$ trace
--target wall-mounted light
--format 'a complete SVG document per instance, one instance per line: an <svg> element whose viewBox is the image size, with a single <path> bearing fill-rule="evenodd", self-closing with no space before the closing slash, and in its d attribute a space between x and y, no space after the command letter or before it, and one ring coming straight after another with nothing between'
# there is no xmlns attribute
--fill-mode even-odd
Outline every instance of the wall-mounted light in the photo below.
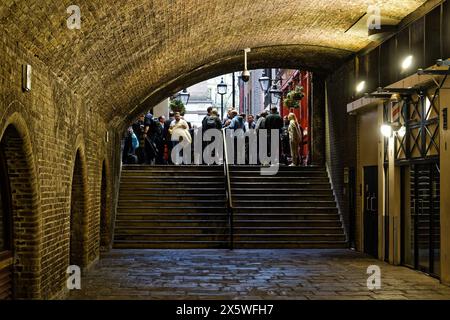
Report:
<svg viewBox="0 0 450 320"><path fill-rule="evenodd" d="M380 128L381 133L384 137L389 138L395 133L401 138L405 136L406 132L406 127L401 124L399 123L401 122L387 122L389 123L384 123Z"/></svg>
<svg viewBox="0 0 450 320"><path fill-rule="evenodd" d="M362 81L358 83L356 87L356 92L360 93L361 92L365 89L366 85L366 82L364 81Z"/></svg>
<svg viewBox="0 0 450 320"><path fill-rule="evenodd" d="M27 64L26 64L22 66L22 86L23 90L27 92L31 91L32 75L32 69L31 65Z"/></svg>
<svg viewBox="0 0 450 320"><path fill-rule="evenodd" d="M412 65L413 61L413 57L414 56L410 55L406 57L405 57L402 62L401 67L403 71L409 69Z"/></svg>
<svg viewBox="0 0 450 320"><path fill-rule="evenodd" d="M392 136L392 129L391 125L387 124L383 124L380 129L381 133L384 137L389 138Z"/></svg>

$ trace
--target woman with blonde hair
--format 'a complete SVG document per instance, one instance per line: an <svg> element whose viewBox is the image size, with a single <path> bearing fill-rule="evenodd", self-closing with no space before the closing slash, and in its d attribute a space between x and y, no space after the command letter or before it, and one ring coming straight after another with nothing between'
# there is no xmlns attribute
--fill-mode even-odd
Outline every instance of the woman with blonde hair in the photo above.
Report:
<svg viewBox="0 0 450 320"><path fill-rule="evenodd" d="M299 144L301 143L302 139L302 134L295 114L291 112L288 116L289 124L288 130L289 134L289 139L290 147L292 158L292 164L289 166L296 166L300 164L299 159Z"/></svg>

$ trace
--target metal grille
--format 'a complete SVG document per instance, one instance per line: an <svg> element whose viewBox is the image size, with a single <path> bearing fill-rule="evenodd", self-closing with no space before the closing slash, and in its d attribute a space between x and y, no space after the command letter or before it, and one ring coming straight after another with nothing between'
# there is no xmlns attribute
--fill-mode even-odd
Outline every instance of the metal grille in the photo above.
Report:
<svg viewBox="0 0 450 320"><path fill-rule="evenodd" d="M413 95L404 95L400 101L394 103L400 104L401 115L400 116L400 122L406 129L406 134L402 137L397 134L395 140L396 160L402 162L414 160L424 160L435 159L439 157L440 148L439 133L439 98L438 100L439 89L434 90L422 90Z"/></svg>

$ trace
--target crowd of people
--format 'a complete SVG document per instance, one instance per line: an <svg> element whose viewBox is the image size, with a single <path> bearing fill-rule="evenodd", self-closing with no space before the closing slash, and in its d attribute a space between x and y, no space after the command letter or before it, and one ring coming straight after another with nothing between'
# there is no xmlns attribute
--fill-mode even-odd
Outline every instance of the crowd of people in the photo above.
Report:
<svg viewBox="0 0 450 320"><path fill-rule="evenodd" d="M122 161L126 164L153 164L160 165L173 164L171 157L172 149L182 141L193 145L195 130L202 130L203 133L210 129L227 130L244 133L251 129L257 133L262 129L266 129L268 134L268 150L270 154L270 136L271 130L278 130L280 134L280 146L279 155L280 163L293 166L303 165L304 157L302 153L304 136L303 131L294 113L290 114L282 119L276 107L271 108L270 113L265 110L256 116L241 114L235 109L230 108L222 120L216 108L209 107L203 120L201 128L197 128L183 118L185 114L170 112L168 120L163 116L156 118L151 113L141 114L135 122L128 128L123 147ZM209 142L203 142L203 150ZM248 162L248 155L245 160Z"/></svg>

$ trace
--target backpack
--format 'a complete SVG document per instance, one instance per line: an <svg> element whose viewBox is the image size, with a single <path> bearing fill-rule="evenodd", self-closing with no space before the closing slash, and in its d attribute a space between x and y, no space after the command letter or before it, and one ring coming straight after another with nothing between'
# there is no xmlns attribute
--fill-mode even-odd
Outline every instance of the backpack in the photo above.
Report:
<svg viewBox="0 0 450 320"><path fill-rule="evenodd" d="M205 127L206 131L208 129L215 129L217 128L217 124L216 119L215 117L208 116L206 119L206 129Z"/></svg>
<svg viewBox="0 0 450 320"><path fill-rule="evenodd" d="M132 146L133 150L137 149L140 145L139 141L137 137L133 132L131 138L132 142Z"/></svg>
<svg viewBox="0 0 450 320"><path fill-rule="evenodd" d="M236 120L237 124L237 127L234 129L238 130L236 129L242 129L245 133L245 124L243 118L241 116L237 116Z"/></svg>

